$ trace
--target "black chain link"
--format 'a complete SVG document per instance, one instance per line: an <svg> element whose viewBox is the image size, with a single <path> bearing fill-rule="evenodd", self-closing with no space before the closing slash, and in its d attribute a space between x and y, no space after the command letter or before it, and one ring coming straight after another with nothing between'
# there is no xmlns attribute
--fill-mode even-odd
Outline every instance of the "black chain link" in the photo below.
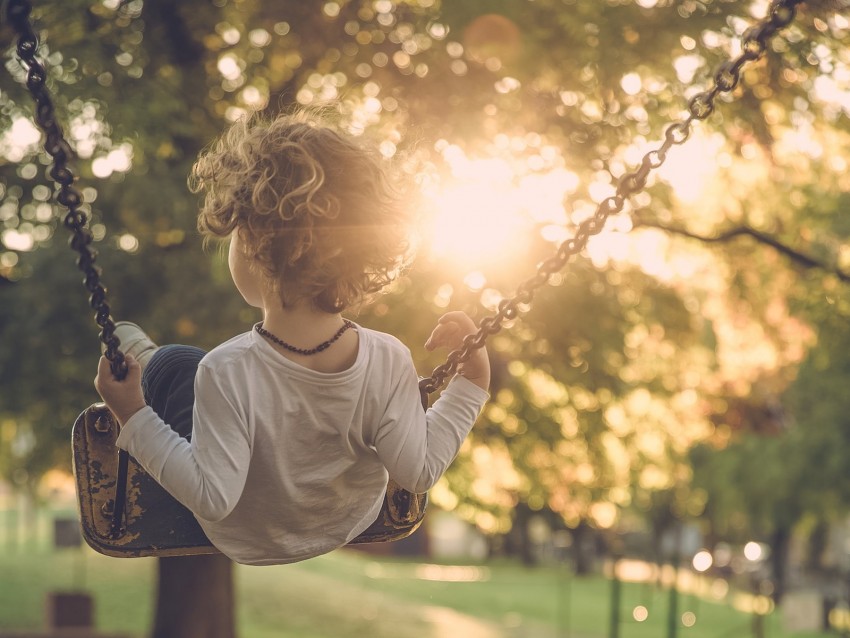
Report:
<svg viewBox="0 0 850 638"><path fill-rule="evenodd" d="M688 138L694 121L707 119L714 112L717 94L732 92L739 83L741 69L746 63L757 60L764 55L769 39L792 22L796 14L796 6L804 0L774 0L769 6L767 16L742 35L742 52L736 57L722 64L716 72L710 89L695 95L688 101L688 115L685 119L671 124L666 128L663 141L657 148L646 153L637 169L621 176L618 181L615 194L599 203L593 216L580 223L573 238L564 241L558 248L554 256L539 264L536 274L521 283L514 295L501 301L497 313L482 318L477 333L466 336L461 348L450 353L445 362L434 369L430 376L420 380L420 391L430 394L440 388L457 369L458 365L467 361L475 350L483 347L487 337L501 331L503 322L517 318L522 305L530 304L536 290L546 284L553 275L563 269L569 260L583 250L592 236L600 233L610 215L621 212L627 199L645 188L649 174L664 163L671 148L684 143Z"/></svg>
<svg viewBox="0 0 850 638"><path fill-rule="evenodd" d="M18 36L17 53L22 65L27 71L26 87L35 101L35 120L45 135L44 149L54 160L49 174L58 186L57 202L67 209L63 224L72 234L69 242L72 249L78 253L77 266L84 274L83 284L90 294L89 303L95 311L95 321L101 327L100 338L106 347L105 356L109 359L112 372L118 379L123 379L127 372L127 365L123 354L119 349L120 342L114 334L115 325L110 315L110 308L106 300L106 290L100 281L101 269L95 265L97 251L90 246L94 237L87 225L87 215L79 209L84 204L82 195L73 185L76 177L68 165L74 154L64 135L61 125L56 121L54 105L46 86L47 74L45 68L37 58L38 42L30 21L32 6L28 0L8 0L7 17Z"/></svg>

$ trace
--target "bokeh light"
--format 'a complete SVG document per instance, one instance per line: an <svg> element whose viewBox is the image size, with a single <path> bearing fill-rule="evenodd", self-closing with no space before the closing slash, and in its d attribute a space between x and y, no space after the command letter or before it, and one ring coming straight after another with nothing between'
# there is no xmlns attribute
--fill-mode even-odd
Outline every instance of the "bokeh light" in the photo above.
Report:
<svg viewBox="0 0 850 638"><path fill-rule="evenodd" d="M701 550L695 554L692 563L695 570L699 572L705 572L713 565L713 558L710 552L706 550Z"/></svg>
<svg viewBox="0 0 850 638"><path fill-rule="evenodd" d="M757 542L749 541L744 547L744 555L748 560L753 562L757 561L761 559L763 555L763 550L761 545Z"/></svg>

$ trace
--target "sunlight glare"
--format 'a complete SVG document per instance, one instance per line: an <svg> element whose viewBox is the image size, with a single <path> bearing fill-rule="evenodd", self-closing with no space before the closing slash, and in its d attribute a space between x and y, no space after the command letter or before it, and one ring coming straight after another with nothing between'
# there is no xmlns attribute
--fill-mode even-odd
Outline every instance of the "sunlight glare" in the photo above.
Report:
<svg viewBox="0 0 850 638"><path fill-rule="evenodd" d="M761 545L759 543L752 541L745 544L744 550L744 554L747 559L754 562L759 560L762 558L763 552Z"/></svg>
<svg viewBox="0 0 850 638"><path fill-rule="evenodd" d="M32 152L41 139L41 133L29 119L23 117L19 117L14 119L12 124L0 138L0 153L12 162L20 162L27 154Z"/></svg>
<svg viewBox="0 0 850 638"><path fill-rule="evenodd" d="M845 113L850 113L850 83L850 71L845 69L842 73L836 72L834 76L820 75L815 78L812 94L820 101L829 104L834 104L843 109ZM838 76L843 76L843 85L838 80Z"/></svg>
<svg viewBox="0 0 850 638"><path fill-rule="evenodd" d="M512 138L502 136L497 146L506 155L498 157L471 157L460 146L441 140L436 146L450 172L450 177L429 183L424 189L428 226L424 232L433 258L446 261L466 274L477 273L465 283L471 290L483 290L489 283L486 275L496 266L503 271L514 267L533 268L526 260L534 233L556 246L575 234L575 227L594 214L599 203L617 191L611 173L604 171L595 172L587 185L588 199L574 198L581 185L579 176L551 157L535 156L543 162L539 170L522 157L528 149L523 145L515 147ZM632 233L631 203L627 202L622 214L612 215L601 232L588 241L586 252L595 266L603 268L612 262L633 264L649 275L666 282L694 275L702 264L689 253L680 254L673 249L668 235L647 229ZM724 140L721 134L708 134L696 129L685 145L671 148L665 163L657 172L657 177L668 185L680 202L711 211L723 189L716 189L719 176L718 157L723 151ZM641 139L625 150L623 169L614 171L614 178L629 165L637 166L646 152L658 147L656 143Z"/></svg>
<svg viewBox="0 0 850 638"><path fill-rule="evenodd" d="M657 171L658 177L670 186L678 199L684 203L695 203L702 197L717 175L718 157L721 153L725 142L721 133L707 134L701 130L693 130L687 142L682 145L672 147L669 151L665 162ZM658 144L645 142L633 145L626 150L626 160L633 165L637 165L645 153L656 148Z"/></svg>
<svg viewBox="0 0 850 638"><path fill-rule="evenodd" d="M237 60L233 55L228 53L220 57L217 63L218 72L226 79L231 80L236 80L240 78L242 74L242 70Z"/></svg>
<svg viewBox="0 0 850 638"><path fill-rule="evenodd" d="M627 95L634 96L640 92L642 88L642 82L640 74L633 72L625 74L621 79L620 86Z"/></svg>
<svg viewBox="0 0 850 638"><path fill-rule="evenodd" d="M473 271L466 275L464 279L464 283L471 291L479 291L483 289L486 284L486 276L482 273L478 271Z"/></svg>
<svg viewBox="0 0 850 638"><path fill-rule="evenodd" d="M692 203L699 200L717 172L717 157L723 147L724 141L723 137L718 134L707 136L702 131L695 131L686 144L679 146L673 147L668 154L667 161L659 170L659 177L669 184L678 198L685 203Z"/></svg>
<svg viewBox="0 0 850 638"><path fill-rule="evenodd" d="M525 174L506 159L496 158L470 158L459 146L446 144L440 150L451 172L451 178L440 185L433 185L425 193L430 211L430 241L432 254L438 258L448 259L464 268L481 268L489 264L510 265L514 261L522 259L534 228L540 225L563 225L568 221L564 206L564 197L579 188L579 177L564 168L555 168L547 172L539 171Z"/></svg>
<svg viewBox="0 0 850 638"><path fill-rule="evenodd" d="M16 118L13 123L8 133L9 142L17 146L26 147L36 144L40 141L41 135L39 131L33 123L28 118Z"/></svg>
<svg viewBox="0 0 850 638"><path fill-rule="evenodd" d="M114 172L127 172L132 166L132 162L133 150L131 144L123 144L119 147L112 150L106 155L94 159L92 163L92 171L95 176L99 178L107 178Z"/></svg>
<svg viewBox="0 0 850 638"><path fill-rule="evenodd" d="M706 550L701 550L696 553L692 560L692 564L695 570L702 573L708 570L713 565L713 558L710 552Z"/></svg>
<svg viewBox="0 0 850 638"><path fill-rule="evenodd" d="M434 200L437 212L433 228L434 235L433 250L437 256L449 257L470 265L487 260L507 248L522 229L521 219L516 215L510 189L503 184L483 182L447 187Z"/></svg>
<svg viewBox="0 0 850 638"><path fill-rule="evenodd" d="M34 238L32 234L20 232L15 229L5 229L0 236L3 245L10 250L21 252L31 251L34 247Z"/></svg>

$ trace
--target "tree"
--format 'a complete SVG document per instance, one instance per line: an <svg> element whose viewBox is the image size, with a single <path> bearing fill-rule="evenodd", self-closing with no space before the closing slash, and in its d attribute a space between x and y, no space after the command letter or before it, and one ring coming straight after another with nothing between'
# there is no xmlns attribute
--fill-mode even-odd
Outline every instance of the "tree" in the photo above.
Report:
<svg viewBox="0 0 850 638"><path fill-rule="evenodd" d="M457 231L464 244L449 257L426 232L418 270L360 318L416 344L448 303L480 315L516 284L518 267L548 255L614 189L612 185L682 111L692 82L703 87L750 21L750 3L629 3L365 1L277 5L249 0L237 3L100 2L39 2L36 13L58 103L74 145L115 314L142 322L158 341L187 341L211 347L253 320L254 314L235 303L222 260L203 253L193 232L195 204L184 183L195 154L231 120L250 109L341 98L346 126L378 137L384 154L399 156L406 171L427 174L424 190L440 203L441 191L463 182L481 186L467 208L486 205L474 233ZM722 430L728 405L748 400L756 389L780 397L811 341L795 313L825 292L844 302L846 232L833 221L847 182L846 49L847 20L830 3L811 3L761 61L747 68L732 100L694 134L700 153L670 155L667 166L562 276L555 288L540 292L534 314L491 341L497 372L493 403L434 499L491 532L505 532L517 503L556 511L568 526L611 526L626 507L642 511L674 489L677 515L698 510L701 495L689 489L688 448ZM0 307L4 336L1 415L14 424L16 445L0 451L0 471L35 484L41 471L56 463L73 413L95 397L89 383L98 351L82 296L76 301L68 259L43 177L45 160L26 121L30 106L19 85L0 93L2 180L0 184ZM527 198L517 227L496 213L513 191ZM471 249L476 235L488 241L502 224L509 240L496 253ZM437 362L414 345L416 358L430 365Z"/></svg>

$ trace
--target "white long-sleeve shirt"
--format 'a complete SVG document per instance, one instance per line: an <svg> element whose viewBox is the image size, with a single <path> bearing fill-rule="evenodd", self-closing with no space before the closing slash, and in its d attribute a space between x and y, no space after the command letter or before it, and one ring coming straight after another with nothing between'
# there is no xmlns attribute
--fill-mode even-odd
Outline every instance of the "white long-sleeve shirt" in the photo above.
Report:
<svg viewBox="0 0 850 638"><path fill-rule="evenodd" d="M258 565L294 562L323 554L347 543L370 525L381 511L388 475L409 492L427 492L452 462L488 396L484 390L459 375L453 379L427 413L421 407L417 375L408 349L392 336L358 326L359 350L355 363L344 372L318 373L288 360L254 330L236 337L209 352L201 362L195 381L195 402L191 442L179 437L149 406L135 414L122 428L118 441L162 486L195 515L212 544L236 562Z"/></svg>

